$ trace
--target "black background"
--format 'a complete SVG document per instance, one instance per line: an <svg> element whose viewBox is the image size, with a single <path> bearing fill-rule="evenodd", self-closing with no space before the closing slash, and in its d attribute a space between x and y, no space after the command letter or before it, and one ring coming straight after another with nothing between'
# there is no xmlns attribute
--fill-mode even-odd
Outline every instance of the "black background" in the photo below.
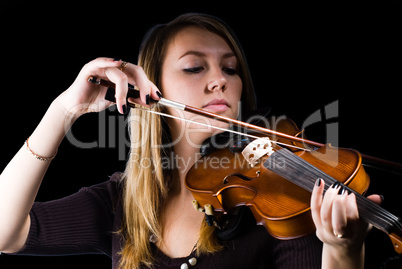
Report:
<svg viewBox="0 0 402 269"><path fill-rule="evenodd" d="M274 115L285 115L293 119L300 126L309 115L335 101L339 101L339 116L330 122L339 124L339 146L355 148L364 153L402 163L399 153L402 149L400 137L401 44L401 5L398 1L320 1L305 3L298 2L264 3L222 1L218 4L206 1L188 4L159 3L110 2L76 3L69 1L55 1L48 4L24 1L3 1L1 5L1 43L2 47L1 96L1 146L0 169L4 168L8 162L35 128L51 102L72 83L82 66L96 57L116 57L135 63L142 38L149 28L158 23L164 23L185 12L202 12L215 15L223 19L234 29L244 48L253 77L260 107L270 106ZM119 148L107 145L103 148L81 149L64 140L60 147L58 155L52 163L37 197L38 202L62 197L74 193L81 187L105 181L113 172L123 170L126 162L119 157ZM28 266L44 268L110 268L110 258L99 255L92 255L61 257L17 257L0 255L0 268L24 268ZM398 198L402 177L367 168L372 180L369 192L383 194L385 198L384 206L392 212L401 215L401 204ZM380 264L394 254L387 236L377 231L372 231L367 240L367 268L380 268ZM81 117L73 127L73 134L82 141L94 141L98 140L98 114ZM309 138L326 143L326 122L317 124L307 131ZM119 118L115 111L107 111L107 117Z"/></svg>

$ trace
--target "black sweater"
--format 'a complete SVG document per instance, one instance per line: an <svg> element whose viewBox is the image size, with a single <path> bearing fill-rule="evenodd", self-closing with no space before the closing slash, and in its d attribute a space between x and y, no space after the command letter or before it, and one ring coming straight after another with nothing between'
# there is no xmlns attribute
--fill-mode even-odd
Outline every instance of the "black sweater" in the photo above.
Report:
<svg viewBox="0 0 402 269"><path fill-rule="evenodd" d="M119 261L119 252L123 243L121 236L116 232L120 228L122 217L122 209L120 173L115 173L109 181L90 187L81 188L79 192L61 199L48 202L35 202L31 212L31 226L26 246L17 255L65 255L90 253L105 254L112 258L113 269L116 269ZM157 260L156 268L179 268L183 263L187 263L190 268L288 268L320 268L321 260L322 244L314 234L297 239L289 240L278 240L274 238L261 226L254 223L248 223L246 228L238 235L234 239L223 242L224 248L221 252L211 255L204 255L197 258L197 264L193 266L189 265L188 261L194 254L187 257L171 259L159 251L157 247L153 246Z"/></svg>

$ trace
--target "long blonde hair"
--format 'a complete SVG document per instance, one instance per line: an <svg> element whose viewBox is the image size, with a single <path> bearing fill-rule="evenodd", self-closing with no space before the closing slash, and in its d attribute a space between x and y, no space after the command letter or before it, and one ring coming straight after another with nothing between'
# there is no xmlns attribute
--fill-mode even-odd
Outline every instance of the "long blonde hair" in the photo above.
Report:
<svg viewBox="0 0 402 269"><path fill-rule="evenodd" d="M165 122L160 116L139 110L133 109L131 111L129 128L130 132L131 145L130 156L124 174L123 210L124 216L122 227L120 232L124 240L124 245L120 253L121 257L119 269L137 269L143 264L151 268L154 262L151 245L149 240L151 235L162 239L162 228L160 224L160 212L169 191L169 182L177 171L173 168L162 168L162 160L172 152L172 147L162 147L170 142L170 134ZM243 51L236 37L230 28L218 18L203 14L185 14L178 17L169 23L155 26L146 36L141 46L138 63L144 70L150 80L163 92L161 85L161 69L169 42L181 29L190 26L199 26L224 38L235 54L238 60L239 75L243 82L242 101L242 111L249 111L254 109L255 103L254 91L249 71ZM203 224L200 233L200 237L197 247L198 253L212 253L221 249L220 243L214 234L214 228ZM157 111L162 109L156 106Z"/></svg>

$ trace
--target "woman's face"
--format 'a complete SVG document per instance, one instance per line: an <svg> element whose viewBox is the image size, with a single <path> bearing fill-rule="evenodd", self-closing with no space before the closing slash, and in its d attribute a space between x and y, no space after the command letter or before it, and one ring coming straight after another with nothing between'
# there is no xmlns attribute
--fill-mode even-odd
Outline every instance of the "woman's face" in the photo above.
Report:
<svg viewBox="0 0 402 269"><path fill-rule="evenodd" d="M199 27L189 26L179 31L171 41L168 46L162 69L162 90L165 98L218 114L233 118L237 118L242 89L242 81L237 72L238 68L237 59L233 52L224 39L217 35ZM168 109L170 114L184 117L191 120L214 124L220 127L227 127L228 125L221 122L210 120L204 117L198 116L184 112L179 113L173 109ZM211 133L216 132L215 130L190 124L187 128ZM176 121L176 125L183 126L183 124Z"/></svg>

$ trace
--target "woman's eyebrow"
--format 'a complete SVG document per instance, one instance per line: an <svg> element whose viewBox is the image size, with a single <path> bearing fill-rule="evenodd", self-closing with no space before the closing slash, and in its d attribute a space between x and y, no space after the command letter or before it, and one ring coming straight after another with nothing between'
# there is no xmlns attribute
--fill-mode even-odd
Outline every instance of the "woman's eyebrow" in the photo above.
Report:
<svg viewBox="0 0 402 269"><path fill-rule="evenodd" d="M180 59L188 55L193 55L201 57L205 57L207 55L204 52L192 50L190 50L186 52L177 59ZM236 55L232 52L229 52L222 55L222 58L228 58L233 57Z"/></svg>
<svg viewBox="0 0 402 269"><path fill-rule="evenodd" d="M193 55L203 57L207 56L206 55L205 53L199 51L189 50L179 57L179 59L180 59L188 55Z"/></svg>
<svg viewBox="0 0 402 269"><path fill-rule="evenodd" d="M227 52L229 53L225 53L223 56L222 54L222 58L225 58L236 57L234 53L232 52Z"/></svg>

